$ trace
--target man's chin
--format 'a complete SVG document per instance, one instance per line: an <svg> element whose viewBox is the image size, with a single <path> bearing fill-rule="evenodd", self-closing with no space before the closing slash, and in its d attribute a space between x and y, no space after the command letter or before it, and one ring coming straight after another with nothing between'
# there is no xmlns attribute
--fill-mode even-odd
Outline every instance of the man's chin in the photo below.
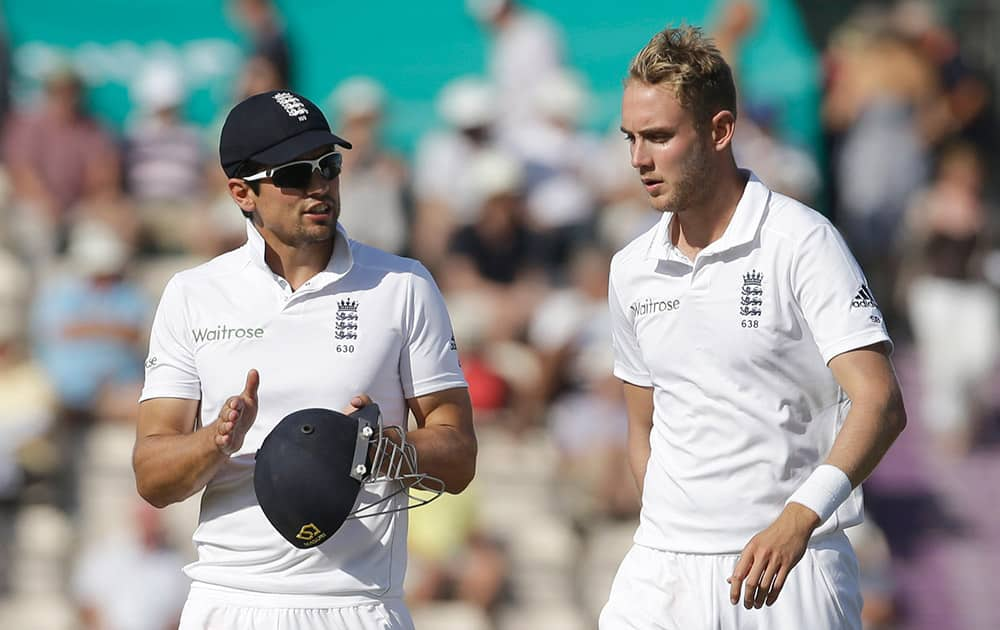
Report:
<svg viewBox="0 0 1000 630"><path fill-rule="evenodd" d="M307 242L321 242L331 239L334 233L335 229L333 224L315 224L303 226L299 233Z"/></svg>
<svg viewBox="0 0 1000 630"><path fill-rule="evenodd" d="M650 205L653 209L659 212L673 212L671 201L668 197L662 195L652 196L649 196Z"/></svg>

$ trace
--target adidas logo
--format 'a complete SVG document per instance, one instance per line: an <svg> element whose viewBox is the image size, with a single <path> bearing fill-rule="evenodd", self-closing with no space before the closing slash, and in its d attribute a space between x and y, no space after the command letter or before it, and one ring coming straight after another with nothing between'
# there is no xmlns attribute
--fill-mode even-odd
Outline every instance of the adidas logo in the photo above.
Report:
<svg viewBox="0 0 1000 630"><path fill-rule="evenodd" d="M862 285L858 292L851 302L851 308L877 308L878 306L876 301L873 295L866 285Z"/></svg>

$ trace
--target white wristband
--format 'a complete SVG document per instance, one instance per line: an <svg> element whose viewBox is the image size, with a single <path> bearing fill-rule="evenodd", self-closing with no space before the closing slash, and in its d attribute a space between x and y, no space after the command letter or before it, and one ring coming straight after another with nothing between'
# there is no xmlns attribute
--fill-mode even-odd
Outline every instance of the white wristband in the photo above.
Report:
<svg viewBox="0 0 1000 630"><path fill-rule="evenodd" d="M824 464L819 466L793 494L786 500L785 505L791 502L799 503L814 511L819 517L821 523L825 522L848 497L852 490L852 485L847 475L838 467L828 464Z"/></svg>

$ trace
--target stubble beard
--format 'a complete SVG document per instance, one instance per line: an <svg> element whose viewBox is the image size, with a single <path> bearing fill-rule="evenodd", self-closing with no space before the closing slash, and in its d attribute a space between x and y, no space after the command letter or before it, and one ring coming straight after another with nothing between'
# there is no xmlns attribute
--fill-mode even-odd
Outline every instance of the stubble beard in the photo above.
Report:
<svg viewBox="0 0 1000 630"><path fill-rule="evenodd" d="M709 153L707 147L699 142L687 160L683 163L679 177L670 187L665 199L658 205L660 211L678 213L702 206L705 200L711 196L713 183L711 175L712 166L709 159Z"/></svg>
<svg viewBox="0 0 1000 630"><path fill-rule="evenodd" d="M310 245L325 242L332 239L336 230L336 224L339 218L340 212L340 204L339 199L328 198L323 200L329 205L331 211L328 223L320 225L306 223L305 215L299 215L299 222L293 236L294 246Z"/></svg>

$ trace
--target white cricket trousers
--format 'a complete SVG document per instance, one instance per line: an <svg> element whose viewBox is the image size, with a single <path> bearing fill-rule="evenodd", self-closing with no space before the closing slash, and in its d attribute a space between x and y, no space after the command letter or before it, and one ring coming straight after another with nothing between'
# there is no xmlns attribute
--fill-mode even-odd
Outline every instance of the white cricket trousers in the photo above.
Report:
<svg viewBox="0 0 1000 630"><path fill-rule="evenodd" d="M269 594L258 598L250 593L232 593L200 587L196 583L192 587L182 613L178 630L414 630L413 621L402 599L375 600L339 607L282 607L276 602L277 596Z"/></svg>
<svg viewBox="0 0 1000 630"><path fill-rule="evenodd" d="M609 599L600 616L599 630L861 630L861 599L857 558L845 534L837 532L811 542L800 562L793 568L777 601L770 607L745 610L742 595L737 605L730 604L730 585L726 582L738 560L738 554L715 555L675 553L634 545L626 555L614 580Z"/></svg>

